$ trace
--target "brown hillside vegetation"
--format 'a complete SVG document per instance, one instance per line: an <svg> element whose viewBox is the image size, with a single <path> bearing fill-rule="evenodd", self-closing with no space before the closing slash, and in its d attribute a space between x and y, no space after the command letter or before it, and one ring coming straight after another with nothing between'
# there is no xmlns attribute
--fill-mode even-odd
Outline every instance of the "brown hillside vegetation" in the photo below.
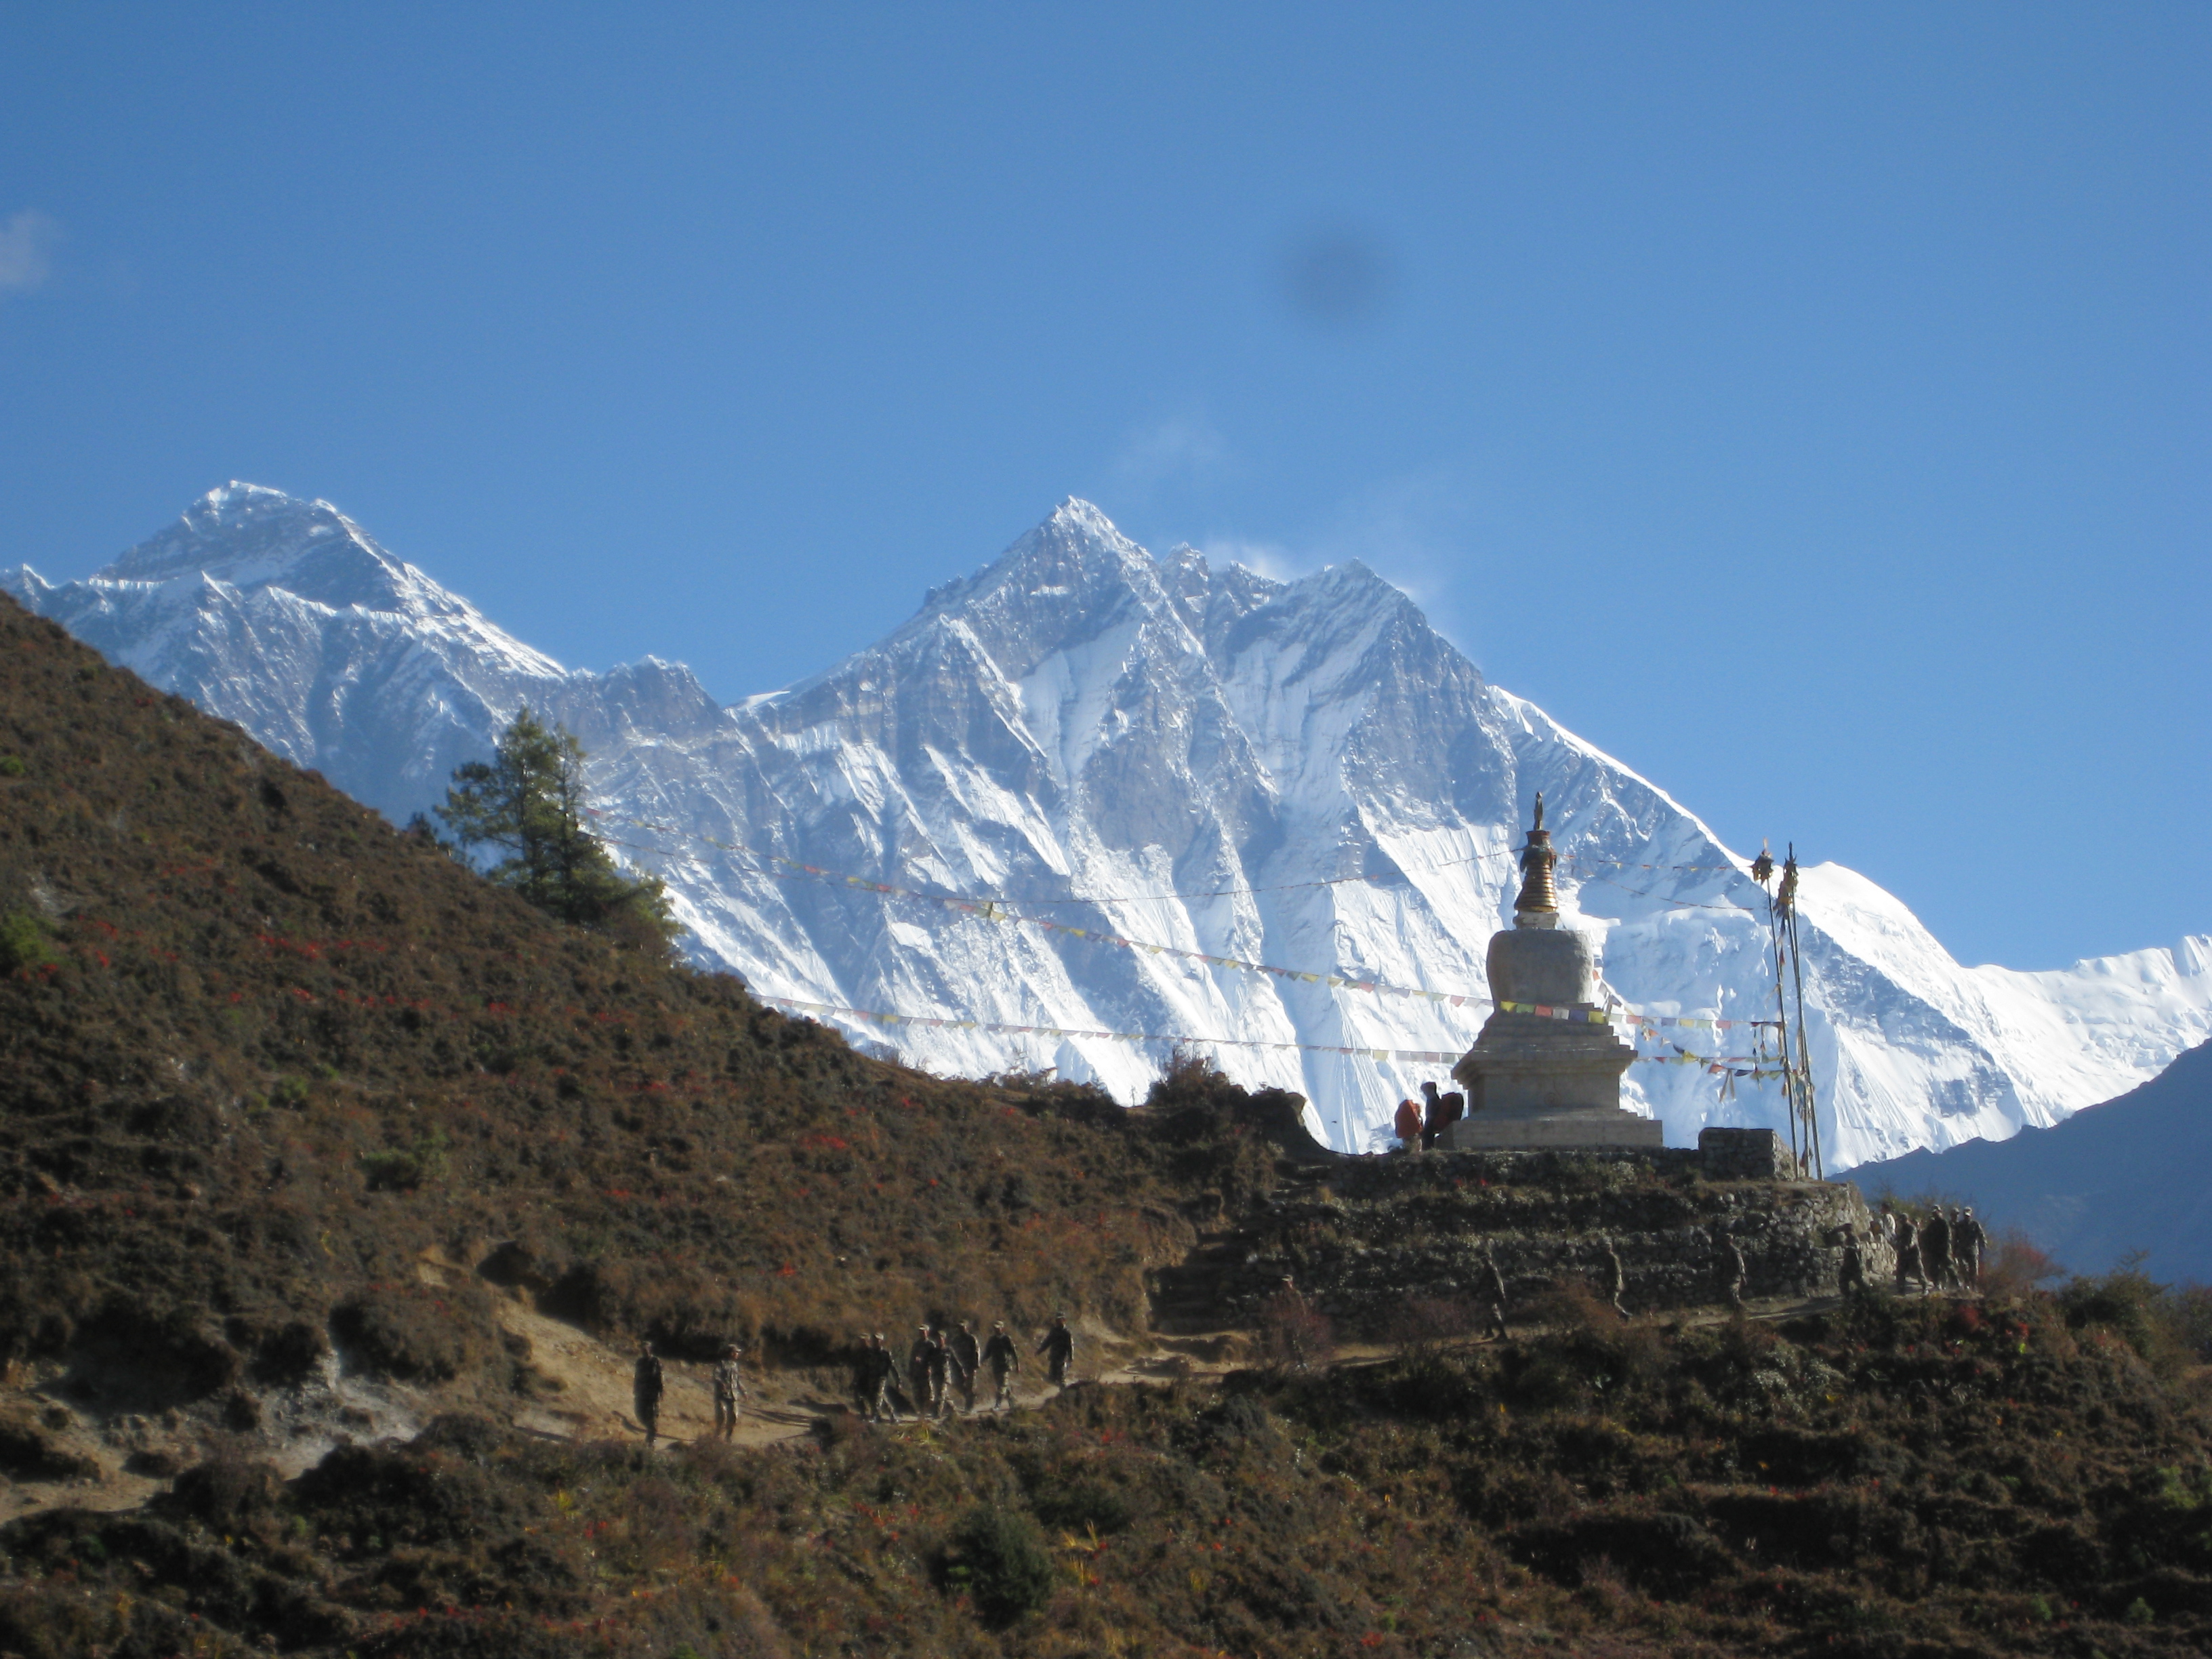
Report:
<svg viewBox="0 0 2212 1659"><path fill-rule="evenodd" d="M1148 1274L1192 1249L1192 1217L1261 1227L1291 1176L1248 1126L1267 1112L1200 1065L1179 1067L1136 1115L1076 1090L938 1080L855 1054L831 1032L763 1010L742 988L556 925L345 799L0 601L0 1474L104 1505L41 1503L0 1528L0 1659L218 1659L273 1651L330 1659L739 1659L743 1656L1387 1656L1596 1655L2131 1656L2212 1650L2212 1464L2207 1305L2128 1272L2040 1294L2028 1273L1984 1299L1865 1297L1756 1318L1619 1317L1565 1278L1509 1341L1468 1341L1465 1308L1413 1284L1347 1322L1393 1333L1392 1352L1302 1369L1326 1342L1260 1344L1264 1369L1153 1387L1078 1386L1039 1410L886 1431L828 1410L799 1441L752 1449L564 1439L516 1426L549 1377L494 1298L526 1296L535 1328L659 1337L685 1353L734 1334L799 1380L860 1327L900 1329L924 1311L1040 1323L1057 1305L1123 1330L1146 1322ZM303 1469L276 1421L335 1369L446 1415L389 1437L369 1419ZM143 1504L91 1481L82 1426L183 1423L192 1465L142 1464ZM1415 1191L1399 1233L1498 1202L1547 1215L1590 1194L1442 1194L1443 1180Z"/></svg>
<svg viewBox="0 0 2212 1659"><path fill-rule="evenodd" d="M1188 1234L1127 1139L1048 1110L1049 1094L934 1079L855 1054L834 1032L763 1009L734 981L670 966L550 921L356 804L0 600L0 1242L20 1268L0 1290L0 1357L131 1361L137 1390L192 1399L247 1377L279 1381L317 1363L333 1325L366 1365L414 1379L502 1371L483 1292L425 1287L416 1269L428 1253L474 1266L534 1288L540 1305L611 1334L652 1334L685 1353L726 1335L806 1352L933 1309L1041 1322L1061 1304L1122 1325L1141 1321L1142 1270Z"/></svg>

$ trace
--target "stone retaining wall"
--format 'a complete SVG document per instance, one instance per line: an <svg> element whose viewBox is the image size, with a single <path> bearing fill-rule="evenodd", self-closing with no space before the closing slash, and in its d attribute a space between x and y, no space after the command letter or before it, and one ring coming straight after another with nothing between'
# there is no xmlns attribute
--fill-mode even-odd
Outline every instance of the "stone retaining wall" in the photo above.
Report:
<svg viewBox="0 0 2212 1659"><path fill-rule="evenodd" d="M1829 1182L1709 1178L1708 1171L1774 1166L1772 1132L1739 1132L1699 1150L1454 1152L1350 1160L1303 1171L1248 1214L1238 1235L1202 1267L1222 1323L1247 1323L1286 1276L1348 1334L1376 1334L1407 1298L1471 1297L1487 1247L1508 1285L1509 1304L1528 1305L1562 1278L1581 1278L1602 1293L1604 1241L1610 1239L1623 1264L1630 1313L1716 1305L1726 1300L1716 1231L1732 1235L1746 1258L1747 1298L1799 1298L1836 1293L1845 1237L1857 1235L1869 1278L1881 1283L1894 1267L1887 1247L1871 1243L1871 1218L1856 1187Z"/></svg>

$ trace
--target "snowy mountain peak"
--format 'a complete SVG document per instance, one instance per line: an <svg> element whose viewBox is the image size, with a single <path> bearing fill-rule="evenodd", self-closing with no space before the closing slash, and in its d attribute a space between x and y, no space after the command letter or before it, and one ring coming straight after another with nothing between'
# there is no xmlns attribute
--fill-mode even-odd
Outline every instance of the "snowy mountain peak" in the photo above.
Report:
<svg viewBox="0 0 2212 1659"><path fill-rule="evenodd" d="M107 580L156 582L186 574L209 576L238 584L266 580L328 544L350 544L380 563L393 562L350 520L327 501L300 500L280 490L234 480L196 500L172 526L119 556L99 574Z"/></svg>
<svg viewBox="0 0 2212 1659"><path fill-rule="evenodd" d="M1601 940L1607 983L1650 1017L1737 1023L1654 1027L1626 1091L1682 1145L1705 1122L1782 1122L1776 1089L1708 1070L1748 1067L1772 996L1762 899L1739 859L1667 793L1486 679L1402 592L1356 561L1282 581L1181 546L1156 559L1091 503L1072 497L974 574L942 585L891 635L790 690L720 709L684 667L650 659L600 677L570 672L511 638L326 504L233 483L94 580L54 587L25 569L3 585L115 658L400 818L439 799L454 765L481 756L521 702L569 725L592 752L591 782L629 856L665 875L697 958L740 971L759 992L824 1008L854 1035L945 1073L1049 1067L1137 1097L1179 1037L1208 1048L1232 1077L1298 1089L1326 1139L1356 1150L1474 1036L1488 1010L1482 955L1510 911L1518 842L1534 793L1545 793L1565 908ZM2034 975L1959 966L1894 897L1852 872L1813 865L1802 886L1812 1040L1830 1166L2042 1124L2124 1091L2212 1032L2212 940ZM866 878L805 880L781 858Z"/></svg>

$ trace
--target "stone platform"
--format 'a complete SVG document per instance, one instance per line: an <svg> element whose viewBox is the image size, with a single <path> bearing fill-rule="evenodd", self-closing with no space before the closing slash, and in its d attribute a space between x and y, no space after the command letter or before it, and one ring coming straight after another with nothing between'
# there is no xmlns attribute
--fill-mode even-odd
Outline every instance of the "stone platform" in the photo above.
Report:
<svg viewBox="0 0 2212 1659"><path fill-rule="evenodd" d="M1613 1147L1626 1149L1659 1149L1664 1146L1662 1126L1656 1121L1614 1108L1609 1111L1516 1118L1509 1116L1467 1118L1450 1125L1442 1143L1447 1150L1472 1152Z"/></svg>

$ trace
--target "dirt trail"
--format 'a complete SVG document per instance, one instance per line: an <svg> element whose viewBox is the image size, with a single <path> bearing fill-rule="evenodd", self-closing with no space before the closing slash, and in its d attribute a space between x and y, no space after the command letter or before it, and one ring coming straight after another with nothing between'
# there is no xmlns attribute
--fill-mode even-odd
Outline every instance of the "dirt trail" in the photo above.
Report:
<svg viewBox="0 0 2212 1659"><path fill-rule="evenodd" d="M633 1437L643 1433L632 1407L633 1355L601 1342L588 1333L510 1301L501 1303L498 1315L504 1328L530 1342L530 1364L558 1390L516 1411L514 1425L526 1432L558 1438ZM1220 1373L1243 1352L1239 1333L1132 1342L1100 1327L1086 1326L1076 1369L1079 1380L1122 1385ZM817 1373L760 1370L748 1363L743 1370L748 1392L734 1439L740 1445L769 1445L805 1436L817 1419L849 1404L841 1389L824 1388ZM659 1426L664 1443L679 1443L709 1437L714 1419L708 1365L665 1359L665 1393ZM1017 1410L1041 1405L1054 1392L1025 1365L1012 1390ZM987 1382L978 1389L979 1411L988 1407L990 1391Z"/></svg>
<svg viewBox="0 0 2212 1659"><path fill-rule="evenodd" d="M208 1417L95 1416L67 1407L62 1376L13 1372L0 1387L0 1417L42 1422L46 1443L58 1455L76 1461L80 1473L59 1479L0 1480L0 1523L33 1511L66 1506L111 1511L138 1506L167 1486L165 1469L187 1466L214 1441L244 1436L289 1476L314 1463L343 1437L370 1439L412 1434L443 1409L482 1409L483 1401L340 1376L331 1373L307 1389L273 1392L264 1401L259 1430L241 1431ZM529 1343L528 1364L541 1379L539 1396L515 1405L511 1419L519 1431L555 1439L632 1439L642 1435L631 1403L632 1354L517 1301L502 1298L497 1313L504 1328ZM1079 1334L1077 1381L1118 1387L1217 1377L1249 1361L1249 1334L1233 1331L1132 1340L1089 1323ZM803 1437L820 1419L848 1406L841 1387L824 1383L834 1373L763 1370L746 1364L747 1395L734 1440L739 1446L769 1446ZM662 1445L672 1447L710 1437L714 1424L707 1365L665 1360L665 1390L659 1425ZM1013 1390L1016 1409L1032 1409L1054 1397L1037 1361L1026 1358ZM1752 1304L1751 1316L1770 1322L1838 1307L1838 1297ZM1345 1343L1337 1348L1334 1364L1357 1367L1388 1358L1389 1347ZM1692 1326L1721 1322L1732 1316L1724 1307L1668 1310L1662 1317ZM988 1384L978 1395L988 1410ZM149 1451L167 1461L149 1464Z"/></svg>

